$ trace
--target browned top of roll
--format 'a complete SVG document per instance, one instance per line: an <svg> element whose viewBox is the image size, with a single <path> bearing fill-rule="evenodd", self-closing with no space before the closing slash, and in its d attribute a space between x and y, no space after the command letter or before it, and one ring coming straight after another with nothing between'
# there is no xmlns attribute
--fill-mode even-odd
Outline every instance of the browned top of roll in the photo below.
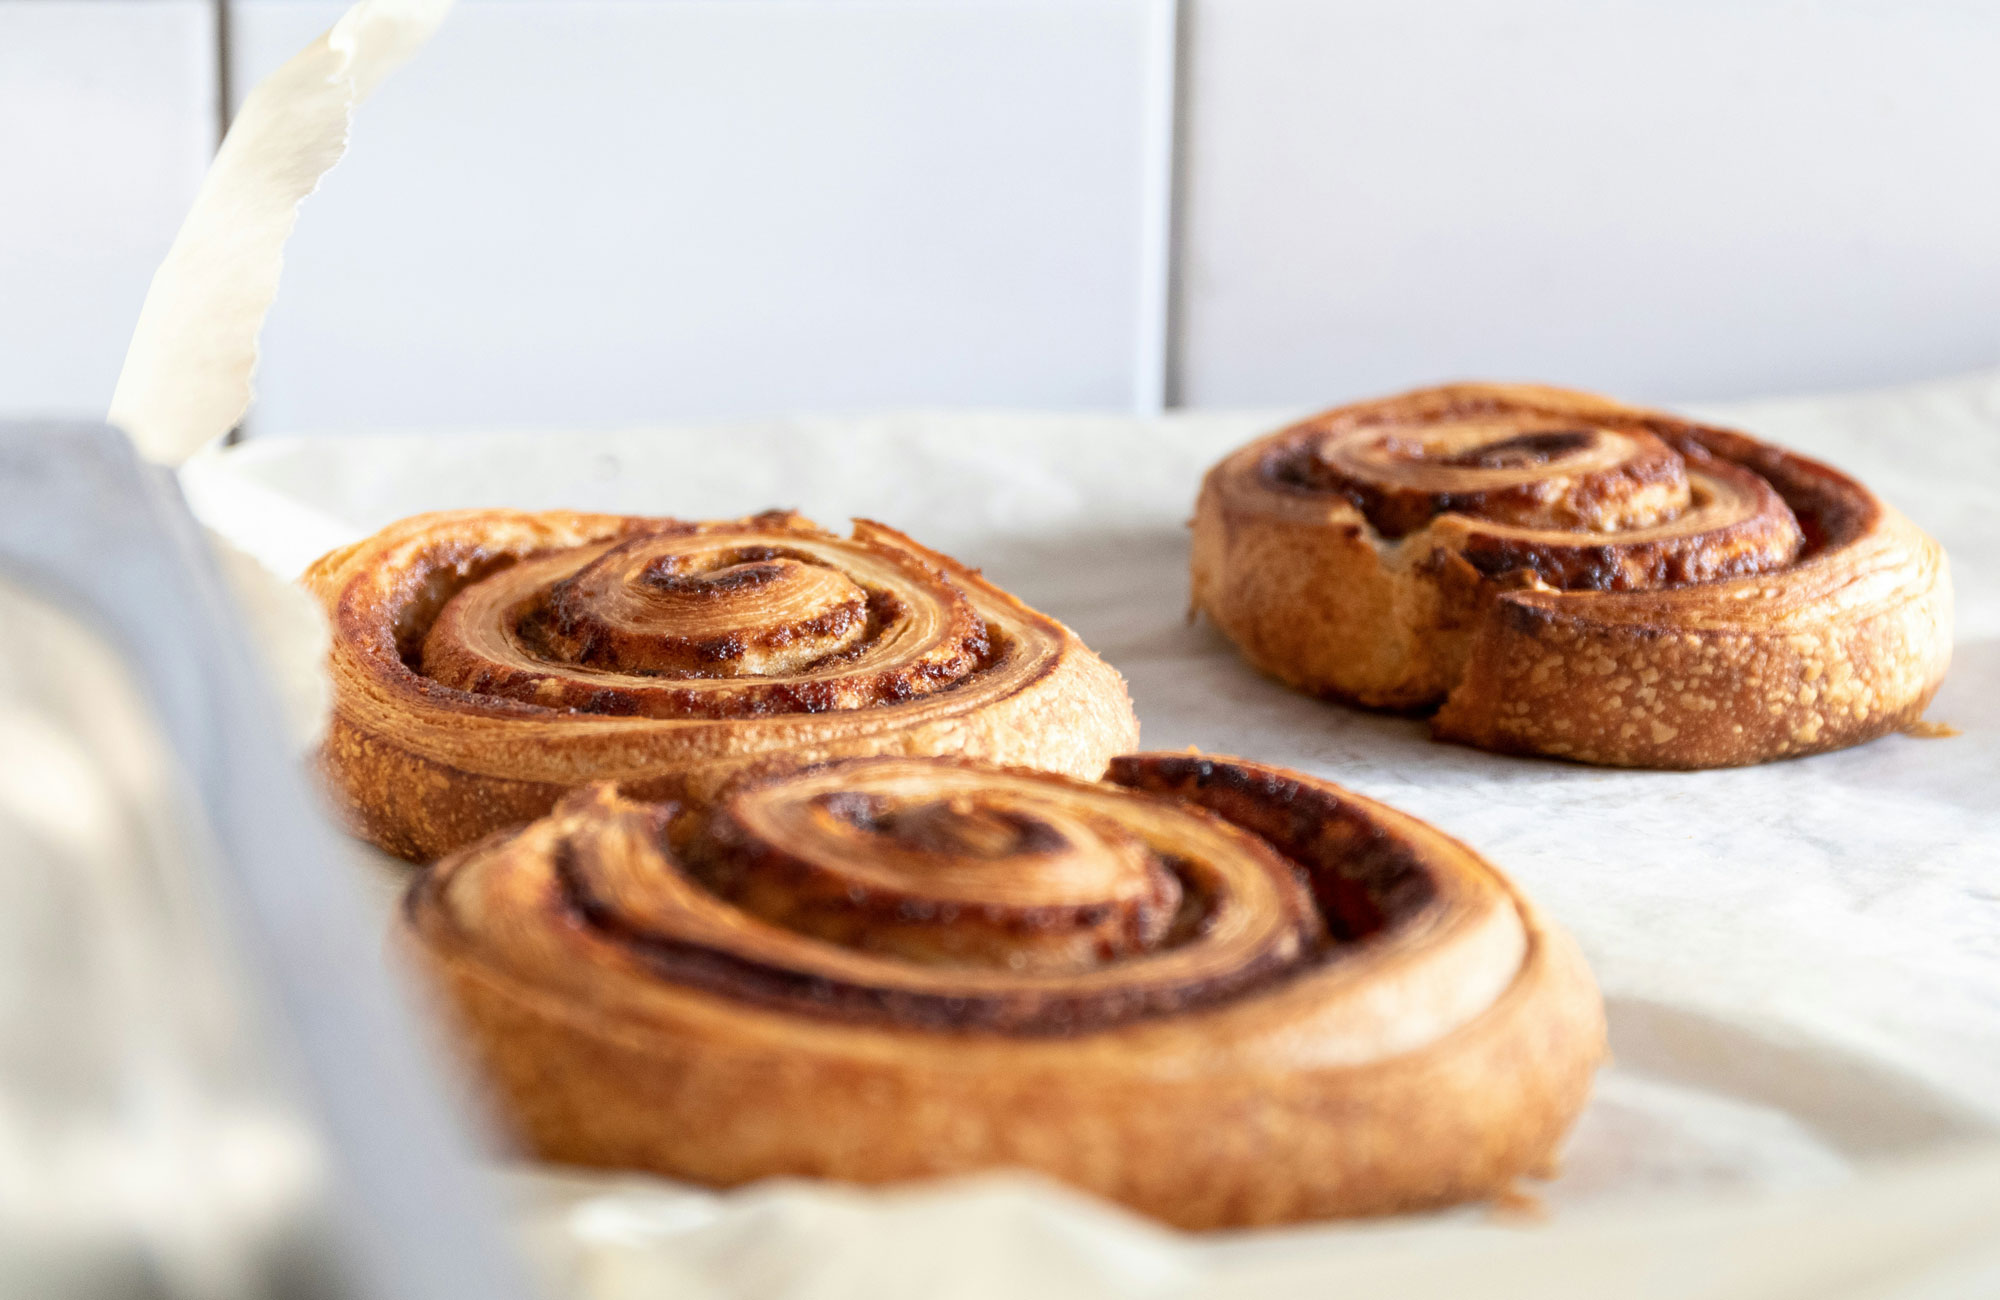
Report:
<svg viewBox="0 0 2000 1300"><path fill-rule="evenodd" d="M1326 1064L1410 1049L1464 1022L1508 988L1523 961L1529 934L1508 886L1477 856L1419 823L1320 781L1260 765L1189 755L1139 755L1117 759L1105 784L935 759L861 758L749 783L705 813L631 802L602 787L569 797L549 819L441 862L409 895L411 923L432 947L617 1021L644 1021L668 999L713 998L755 1023L890 1038L998 1034L1023 1044L1127 1033L1176 1053L1234 1044ZM1194 1024L1207 1042L1146 1038L1153 1026Z"/></svg>
<svg viewBox="0 0 2000 1300"><path fill-rule="evenodd" d="M950 687L995 661L994 642L966 592L946 574L885 540L832 538L781 514L735 526L664 524L632 535L530 557L469 584L447 600L422 643L418 667L430 680L467 691L582 712L667 718L714 718L861 708L905 700Z"/></svg>
<svg viewBox="0 0 2000 1300"><path fill-rule="evenodd" d="M1640 590L1770 572L1793 564L1808 544L1804 522L1779 486L1740 457L1748 448L1717 430L1549 390L1465 385L1330 412L1272 437L1245 461L1246 476L1277 492L1337 495L1353 505L1382 537L1396 541L1451 515L1462 532L1461 553L1483 573L1532 572L1540 582L1561 590ZM1808 493L1796 503L1816 525L1823 504ZM1855 507L1869 500L1856 484L1846 483Z"/></svg>
<svg viewBox="0 0 2000 1300"><path fill-rule="evenodd" d="M1042 695L1061 694L1080 751L1127 739L1135 729L1119 679L1064 628L953 561L880 524L857 520L851 537L836 536L790 511L703 523L597 514L484 510L414 516L319 561L304 576L334 620L333 671L340 713L369 734L459 772L560 784L648 775L672 764L734 763L751 754L814 750L840 740L931 728L930 746L971 745L990 705L1021 700L1006 725L1032 723Z"/></svg>

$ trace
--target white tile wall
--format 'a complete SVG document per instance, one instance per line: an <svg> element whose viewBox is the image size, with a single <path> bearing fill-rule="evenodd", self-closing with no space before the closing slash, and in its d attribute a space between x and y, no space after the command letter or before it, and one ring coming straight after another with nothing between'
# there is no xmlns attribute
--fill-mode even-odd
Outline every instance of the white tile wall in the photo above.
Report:
<svg viewBox="0 0 2000 1300"><path fill-rule="evenodd" d="M0 418L33 414L102 417L149 281L195 192L214 144L217 117L214 15L206 0L0 0Z"/></svg>
<svg viewBox="0 0 2000 1300"><path fill-rule="evenodd" d="M1159 401L1167 144L1172 5L1166 0L654 0L648 3L461 3L428 48L363 108L351 153L305 208L268 330L252 430L606 424L766 412L948 405L1125 408ZM337 4L236 0L237 85L245 87L332 21Z"/></svg>
<svg viewBox="0 0 2000 1300"><path fill-rule="evenodd" d="M1168 385L1191 405L1321 402L1456 375L1530 376L1667 399L1896 381L2000 360L2000 5L1958 0L702 0L464 0L433 45L363 110L354 152L306 208L270 327L253 430L607 424L771 412L923 406L1149 407ZM147 281L194 191L214 137L212 0L0 0L0 414L101 412ZM318 33L341 9L329 0L232 0L238 91ZM1182 16L1176 338L1166 347L1167 173L1175 10Z"/></svg>
<svg viewBox="0 0 2000 1300"><path fill-rule="evenodd" d="M1532 377L1663 399L1880 383L2000 362L2000 4L1916 0L1191 0L1186 71L1180 395L1199 406L1328 401L1456 375Z"/></svg>

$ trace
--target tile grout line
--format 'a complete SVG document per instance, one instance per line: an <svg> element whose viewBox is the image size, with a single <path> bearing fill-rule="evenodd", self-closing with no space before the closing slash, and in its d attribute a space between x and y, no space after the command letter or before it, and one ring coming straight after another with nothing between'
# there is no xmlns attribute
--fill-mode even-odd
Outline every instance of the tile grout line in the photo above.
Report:
<svg viewBox="0 0 2000 1300"><path fill-rule="evenodd" d="M213 19L216 96L216 130L215 139L218 149L232 122L234 94L232 59L233 34L231 14L231 0L211 0Z"/></svg>
<svg viewBox="0 0 2000 1300"><path fill-rule="evenodd" d="M216 105L215 110L215 146L218 151L232 124L234 101L232 0L211 0L213 19ZM224 446L234 446L244 439L244 426L239 422L225 434L222 441Z"/></svg>
<svg viewBox="0 0 2000 1300"><path fill-rule="evenodd" d="M1195 0L1174 0L1177 10L1173 51L1174 66L1168 206L1169 218L1163 331L1165 352L1162 389L1162 409L1182 409L1186 404L1186 333L1189 244L1187 216L1190 187L1190 155L1193 81L1192 71L1196 33Z"/></svg>
<svg viewBox="0 0 2000 1300"><path fill-rule="evenodd" d="M1139 270L1132 406L1134 415L1157 414L1171 405L1174 387L1174 321L1177 166L1179 124L1180 0L1154 0L1149 9L1142 123L1143 162L1140 201Z"/></svg>

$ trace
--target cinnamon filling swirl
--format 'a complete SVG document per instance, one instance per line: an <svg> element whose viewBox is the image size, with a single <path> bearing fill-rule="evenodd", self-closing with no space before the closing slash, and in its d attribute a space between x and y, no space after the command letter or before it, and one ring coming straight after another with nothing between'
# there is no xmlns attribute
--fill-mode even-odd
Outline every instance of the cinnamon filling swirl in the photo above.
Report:
<svg viewBox="0 0 2000 1300"><path fill-rule="evenodd" d="M1376 907L1372 926L1356 928L1352 902L1330 932L1308 880L1328 875L1319 893L1369 892L1340 874L1347 864L1336 854L1310 865L1289 859L1256 836L1187 804L1047 776L999 772L933 760L859 759L750 788L670 828L659 806L622 803L605 791L579 793L557 809L547 854L562 908L665 980L807 1016L1030 1036L1074 1033L1183 1012L1241 996L1333 956L1336 937L1348 942L1381 927L1388 910ZM481 869L456 870L440 901L448 908L481 889Z"/></svg>
<svg viewBox="0 0 2000 1300"><path fill-rule="evenodd" d="M707 797L745 768L873 753L951 753L1090 776L1136 740L1137 724L1120 678L1058 622L1027 607L970 569L882 525L857 520L853 536L834 535L787 511L706 523L618 516L494 510L416 516L322 559L306 575L334 622L335 717L321 759L349 824L392 853L421 860L548 811L565 791L606 779L649 797Z"/></svg>
<svg viewBox="0 0 2000 1300"><path fill-rule="evenodd" d="M663 530L528 558L470 583L445 602L423 643L418 666L426 677L457 689L580 712L663 718L727 718L778 712L849 710L926 695L993 665L997 639L961 589L944 576L840 539L797 538L785 546L751 542L739 535Z"/></svg>
<svg viewBox="0 0 2000 1300"><path fill-rule="evenodd" d="M1452 515L1450 546L1490 578L1518 573L1560 590L1637 590L1780 570L1797 559L1806 540L1794 512L1772 485L1750 470L1719 459L1694 443L1675 448L1640 421L1579 425L1556 414L1482 412L1439 416L1403 425L1333 418L1309 424L1279 440L1263 457L1262 475L1276 488L1337 495L1352 504L1382 538L1395 543Z"/></svg>

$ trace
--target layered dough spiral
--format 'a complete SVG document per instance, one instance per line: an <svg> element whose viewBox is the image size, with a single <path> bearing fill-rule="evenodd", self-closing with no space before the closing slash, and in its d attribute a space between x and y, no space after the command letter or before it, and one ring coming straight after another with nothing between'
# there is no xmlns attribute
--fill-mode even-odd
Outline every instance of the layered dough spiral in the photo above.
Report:
<svg viewBox="0 0 2000 1300"><path fill-rule="evenodd" d="M1239 449L1205 477L1193 525L1193 598L1253 664L1298 689L1370 707L1434 714L1439 737L1491 749L1614 765L1692 768L1736 765L1854 745L1918 720L1949 665L1952 590L1939 546L1850 477L1744 435L1562 389L1465 383L1332 410Z"/></svg>
<svg viewBox="0 0 2000 1300"><path fill-rule="evenodd" d="M876 1182L997 1167L1033 1168L1181 1226L1201 1228L1399 1211L1494 1195L1546 1163L1584 1101L1604 1044L1601 1002L1576 948L1481 857L1424 824L1330 784L1280 769L1189 753L1118 757L1102 783L942 759L860 758L742 782L704 810L630 801L606 786L571 794L547 818L444 859L413 885L404 910L407 946L447 992L478 1064L526 1143L546 1159L642 1169L724 1186L787 1173Z"/></svg>
<svg viewBox="0 0 2000 1300"><path fill-rule="evenodd" d="M746 767L873 753L956 754L1091 777L1137 741L1137 724L1121 678L1056 621L1031 609L963 566L882 525L860 520L846 539L787 512L706 524L597 514L484 510L414 516L316 562L303 578L333 620L335 713L321 761L343 815L356 832L389 852L420 861L547 812L568 789L612 779L637 797L704 797Z"/></svg>

